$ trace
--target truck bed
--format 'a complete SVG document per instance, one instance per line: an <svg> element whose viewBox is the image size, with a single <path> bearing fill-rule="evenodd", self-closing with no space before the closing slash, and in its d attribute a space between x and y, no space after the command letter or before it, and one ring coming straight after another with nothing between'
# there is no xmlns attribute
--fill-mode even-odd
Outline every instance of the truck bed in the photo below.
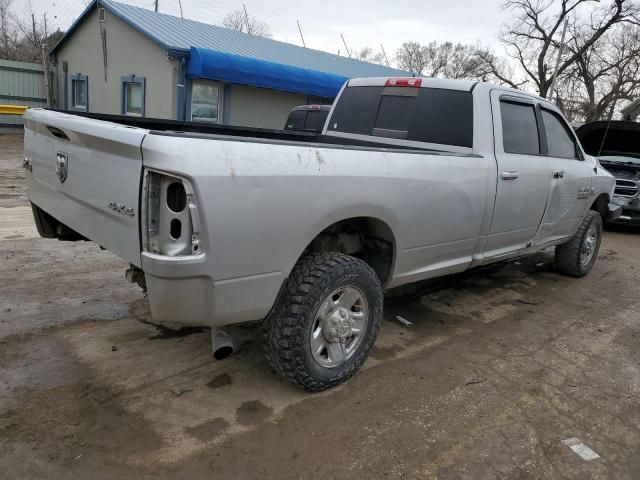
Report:
<svg viewBox="0 0 640 480"><path fill-rule="evenodd" d="M404 150L433 151L427 148L400 146L392 144L381 137L379 141L368 141L324 135L313 132L278 130L239 126L210 124L202 122L192 122L163 119L138 117L121 115L113 115L60 110L51 110L61 113L115 123L117 124L149 130L151 134L162 134L183 135L202 134L260 139L265 140L308 143L361 147L368 147L377 149L386 148L391 148L395 150Z"/></svg>

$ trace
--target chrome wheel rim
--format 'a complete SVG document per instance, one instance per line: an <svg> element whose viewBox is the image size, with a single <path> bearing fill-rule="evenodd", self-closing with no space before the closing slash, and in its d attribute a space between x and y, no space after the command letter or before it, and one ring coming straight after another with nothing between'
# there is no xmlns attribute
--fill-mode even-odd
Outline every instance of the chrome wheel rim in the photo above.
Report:
<svg viewBox="0 0 640 480"><path fill-rule="evenodd" d="M365 295L359 288L352 286L346 286L334 290L322 303L316 312L310 334L310 347L313 358L320 366L327 368L334 368L347 362L355 353L363 340L369 316L369 310Z"/></svg>
<svg viewBox="0 0 640 480"><path fill-rule="evenodd" d="M585 238L583 242L581 254L581 262L584 267L589 264L593 257L595 252L598 238L598 232L596 226L593 224L591 224L586 234Z"/></svg>

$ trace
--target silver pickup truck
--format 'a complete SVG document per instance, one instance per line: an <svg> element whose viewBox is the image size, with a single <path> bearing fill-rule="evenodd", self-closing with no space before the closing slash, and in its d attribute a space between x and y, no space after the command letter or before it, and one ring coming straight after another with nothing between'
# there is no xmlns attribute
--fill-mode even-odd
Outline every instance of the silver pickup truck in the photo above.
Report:
<svg viewBox="0 0 640 480"><path fill-rule="evenodd" d="M369 354L382 324L383 290L554 247L559 272L578 277L588 273L596 261L604 220L618 216L621 208L610 205L615 179L584 151L556 107L542 98L485 83L421 78L367 78L347 81L333 106L322 133L289 132L206 125L129 117L111 117L30 109L25 116L25 162L28 189L38 230L44 238L94 241L132 264L127 276L147 289L152 315L159 324L211 325L214 338L221 338L220 326L264 319L264 345L267 360L276 372L308 390L321 390L340 383L357 371Z"/></svg>

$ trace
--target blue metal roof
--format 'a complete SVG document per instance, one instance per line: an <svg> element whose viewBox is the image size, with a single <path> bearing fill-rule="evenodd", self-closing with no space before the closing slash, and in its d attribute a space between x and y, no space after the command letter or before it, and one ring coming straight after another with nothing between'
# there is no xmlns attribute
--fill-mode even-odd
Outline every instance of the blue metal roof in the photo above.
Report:
<svg viewBox="0 0 640 480"><path fill-rule="evenodd" d="M84 17L90 13L97 3L167 50L182 52L188 55L191 47L203 48L295 67L329 73L350 78L364 77L409 75L400 70L340 56L287 43L246 34L221 27L181 18L109 0L93 0L60 41L50 51L54 54L73 33Z"/></svg>

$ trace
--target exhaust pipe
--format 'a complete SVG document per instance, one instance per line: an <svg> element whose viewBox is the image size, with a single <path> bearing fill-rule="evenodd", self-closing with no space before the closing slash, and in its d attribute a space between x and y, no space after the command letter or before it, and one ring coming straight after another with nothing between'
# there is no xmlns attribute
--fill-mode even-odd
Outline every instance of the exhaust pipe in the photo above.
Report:
<svg viewBox="0 0 640 480"><path fill-rule="evenodd" d="M212 343L212 355L217 360L222 360L230 356L234 352L233 338L225 331L216 327L212 327L211 331Z"/></svg>

